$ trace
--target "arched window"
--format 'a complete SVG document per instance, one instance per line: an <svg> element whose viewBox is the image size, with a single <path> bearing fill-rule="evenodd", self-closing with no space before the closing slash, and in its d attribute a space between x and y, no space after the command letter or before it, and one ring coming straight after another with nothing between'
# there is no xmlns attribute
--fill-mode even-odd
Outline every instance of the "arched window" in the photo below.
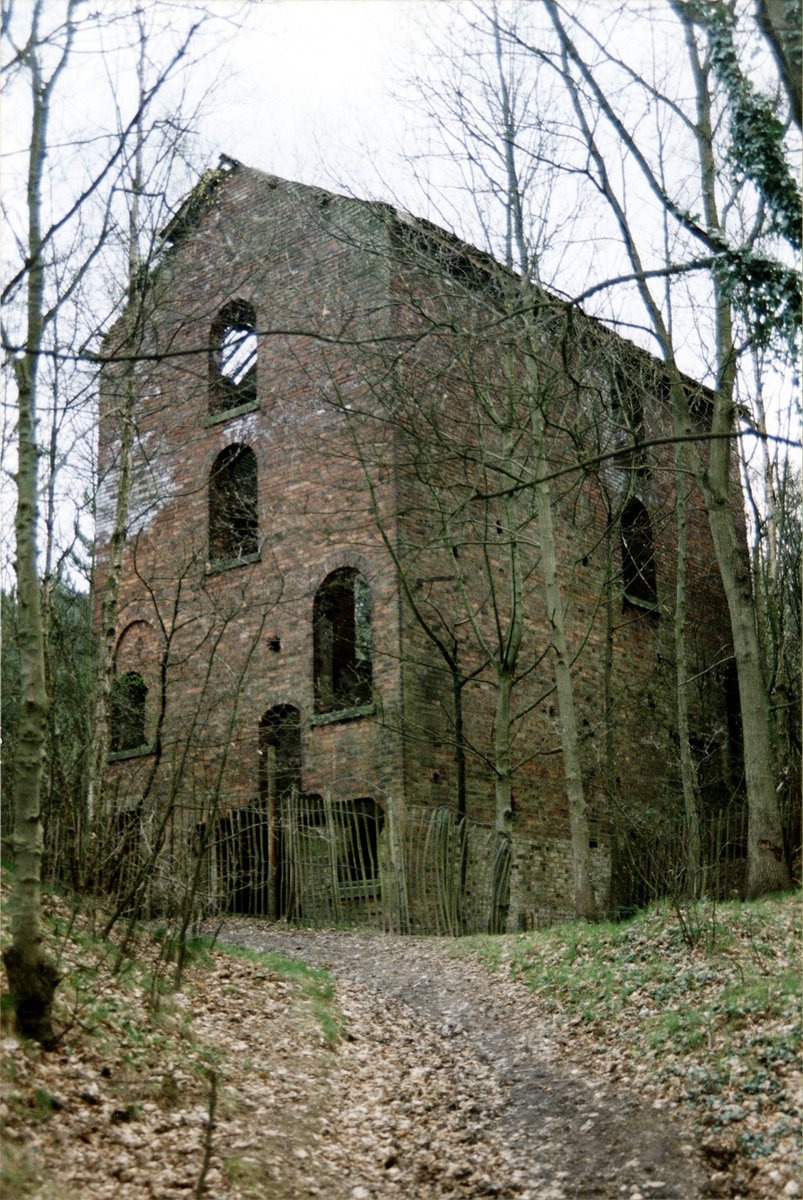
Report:
<svg viewBox="0 0 803 1200"><path fill-rule="evenodd" d="M631 498L623 510L620 523L621 534L623 591L625 602L654 606L657 598L654 551L650 520L645 506L636 498Z"/></svg>
<svg viewBox="0 0 803 1200"><path fill-rule="evenodd" d="M313 608L314 674L315 707L317 712L323 713L370 704L372 685L371 642L371 595L367 580L353 568L341 568L328 575L316 592Z"/></svg>
<svg viewBox="0 0 803 1200"><path fill-rule="evenodd" d="M225 448L215 459L209 481L209 558L211 563L240 559L258 553L258 505L257 462L255 454L248 446L234 444Z"/></svg>
<svg viewBox="0 0 803 1200"><path fill-rule="evenodd" d="M239 299L229 303L221 310L212 326L210 337L209 375L210 379L210 412L219 413L256 400L257 338L255 309L249 302Z"/></svg>
<svg viewBox="0 0 803 1200"><path fill-rule="evenodd" d="M270 811L275 808L277 802L286 801L294 792L301 794L301 746L300 715L298 709L289 705L279 705L267 710L261 719L259 729L259 793L261 801Z"/></svg>
<svg viewBox="0 0 803 1200"><path fill-rule="evenodd" d="M144 751L156 731L148 727L155 717L154 694L149 692L149 687L155 687L158 695L158 665L160 657L160 645L153 629L145 620L136 619L123 629L117 641L114 657L114 676L111 684L109 713L110 753L135 750Z"/></svg>
<svg viewBox="0 0 803 1200"><path fill-rule="evenodd" d="M141 674L131 671L115 677L112 683L110 699L110 752L119 752L138 748L146 744L146 732L145 727L147 688Z"/></svg>

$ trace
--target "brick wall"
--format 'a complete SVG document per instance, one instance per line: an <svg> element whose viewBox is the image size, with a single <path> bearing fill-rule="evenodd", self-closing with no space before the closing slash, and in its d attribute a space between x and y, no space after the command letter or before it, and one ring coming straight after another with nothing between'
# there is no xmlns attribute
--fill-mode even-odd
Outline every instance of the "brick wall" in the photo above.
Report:
<svg viewBox="0 0 803 1200"><path fill-rule="evenodd" d="M474 277L432 274L393 250L391 213L239 168L224 172L183 233L176 227L150 290L143 359L137 364L136 465L119 628L147 622L148 723L158 751L110 762L108 782L113 804L129 808L145 796L152 823L168 812L166 843L180 863L198 830L240 806L260 804L260 720L270 710L297 710L301 740L300 789L338 803L369 796L391 809L459 807L453 671L413 613L416 604L435 632L454 640L464 681L465 814L480 826L493 824L493 680L468 616L487 637L510 616L509 549L502 502L469 503L466 491L499 476L477 472L475 450L492 451L499 431L477 419L476 392L499 390L499 346L488 331L487 300ZM653 452L638 490L653 520L658 611L622 603L617 510L629 468L615 462L556 482L555 514L598 893L607 904L612 832L624 810L668 805L675 782L671 618L677 557L670 449ZM516 692L512 925L534 924L542 912L570 910L568 828L555 697L531 495L516 501L525 624ZM336 718L314 712L312 611L316 588L338 567L357 570L372 590L373 708ZM564 464L609 440L605 360L619 343L590 325L583 344L603 347L579 389L550 348L540 367L548 368L551 459ZM220 452L239 444L256 455L258 553L233 566L210 563L208 481ZM255 396L227 413L210 412L210 334L218 313L234 298L252 307L259 336ZM699 497L691 496L689 515L691 655L701 671L729 655L723 604ZM108 368L102 401L99 578L101 583L115 491L122 367ZM693 704L698 727L713 746L723 723L721 699L704 683ZM645 429L655 436L669 428L657 397L644 392ZM451 450L435 490L427 481L440 436ZM438 502L447 492L463 515L444 533ZM450 330L433 332L431 321L445 316ZM399 588L394 556L410 589ZM452 451L462 443L472 462ZM155 703L164 678L164 707ZM471 340L451 331L471 327Z"/></svg>

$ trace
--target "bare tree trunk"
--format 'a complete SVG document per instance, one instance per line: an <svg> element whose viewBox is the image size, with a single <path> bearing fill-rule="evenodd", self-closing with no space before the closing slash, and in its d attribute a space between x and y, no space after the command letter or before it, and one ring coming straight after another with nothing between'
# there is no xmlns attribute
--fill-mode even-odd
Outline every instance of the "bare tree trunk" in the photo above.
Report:
<svg viewBox="0 0 803 1200"><path fill-rule="evenodd" d="M51 1007L59 975L43 952L40 918L43 835L40 807L47 716L44 647L40 589L37 568L37 449L35 434L36 355L27 354L17 365L16 374L19 396L16 538L16 565L18 596L18 633L21 674L21 712L15 764L14 859L14 882L11 905L12 944L3 955L10 991L14 999L17 1028L21 1033L46 1045L53 1041ZM32 280L33 303L29 304L29 336L38 336L37 287Z"/></svg>
<svg viewBox="0 0 803 1200"><path fill-rule="evenodd" d="M730 616L738 679L743 729L743 747L748 806L748 896L753 897L791 885L783 850L780 816L776 798L768 699L748 559L734 519L731 440L736 424L735 390L737 365L731 307L720 281L714 278L718 376L713 408L712 433L707 470L698 471L714 546ZM702 191L707 227L722 233L717 204L717 181L713 150L713 130L706 78L698 57L693 32L684 16L684 25L697 96L697 140L700 160Z"/></svg>
<svg viewBox="0 0 803 1200"><path fill-rule="evenodd" d="M135 425L134 412L138 394L136 383L134 353L141 336L143 299L139 285L141 270L139 250L140 226L140 201L143 185L143 130L142 117L145 100L144 70L146 43L142 12L138 11L140 49L137 67L138 89L138 113L133 132L135 140L130 192L128 239L128 308L125 319L127 325L122 348L125 358L122 367L122 401L119 412L120 440L116 464L117 481L114 522L109 540L107 571L102 594L97 661L92 747L89 757L89 774L87 790L87 823L90 828L97 817L103 819L103 781L110 745L110 700L114 671L114 658L122 567L128 529Z"/></svg>
<svg viewBox="0 0 803 1200"><path fill-rule="evenodd" d="M712 485L717 481L720 487L712 487L706 502L711 530L730 614L738 681L743 733L743 748L748 807L748 897L790 887L789 871L784 857L781 825L775 790L775 777L771 752L771 731L762 656L757 634L749 566L733 522L729 492L712 471L710 475Z"/></svg>
<svg viewBox="0 0 803 1200"><path fill-rule="evenodd" d="M19 645L21 670L21 716L15 763L14 814L14 880L11 903L12 944L2 953L19 1031L46 1046L53 1041L52 1002L60 976L43 951L41 921L41 870L43 843L41 812L41 787L47 723L44 637L38 569L38 447L36 439L36 396L39 356L44 330L44 267L42 255L41 212L42 179L46 154L49 105L55 83L68 57L72 35L69 9L66 39L57 66L46 81L42 76L37 33L44 0L38 0L33 12L27 58L30 73L32 113L27 202L28 252L26 346L24 355L14 362L18 395L18 438L17 505L15 523Z"/></svg>
<svg viewBox="0 0 803 1200"><path fill-rule="evenodd" d="M576 916L595 919L596 904L591 883L589 835L580 756L570 659L566 642L563 602L558 581L557 555L552 514L552 494L548 483L536 482L535 498L543 576L560 716L560 733L566 791L569 810L572 853L573 905ZM517 265L523 279L522 310L527 312L531 279L536 275L538 265L525 224L522 190L516 159L517 128L504 60L498 10L494 3L491 17L499 92L507 195L508 221L507 266ZM545 449L545 415L541 408L545 400L538 393L537 379L531 379L529 399L532 431L536 454L536 478L540 481L548 472ZM536 336L524 339L533 342L530 371L532 376L540 351ZM514 462L512 449L507 461Z"/></svg>
<svg viewBox="0 0 803 1200"><path fill-rule="evenodd" d="M689 462L704 500L716 560L728 608L740 694L746 787L749 813L748 846L748 895L753 896L789 886L789 871L783 855L780 816L776 798L768 702L747 556L735 513L731 442L736 434L735 384L737 365L730 304L720 279L712 273L717 379L713 394L711 435L707 462L691 441L688 445ZM572 103L599 178L600 186L613 211L633 269L633 276L670 370L674 432L687 438L694 431L684 387L676 366L672 336L661 311L650 292L636 242L635 228L612 186L606 162L569 73L569 63L576 65L596 105L606 114L622 144L633 153L646 178L676 219L685 220L684 214L656 182L626 125L615 113L607 97L569 37L555 0L545 0L545 6L561 43L564 68ZM696 118L688 123L696 142L704 223L692 225L695 236L705 235L713 247L728 244L717 206L718 183L707 72L700 60L690 13L680 4L673 6L683 27L695 92Z"/></svg>
<svg viewBox="0 0 803 1200"><path fill-rule="evenodd" d="M539 480L535 488L541 555L541 568L544 581L551 643L554 659L554 675L558 698L565 786L569 808L573 874L573 902L575 915L593 921L597 915L595 898L591 881L589 831L579 751L579 744L569 652L566 641L563 600L559 583L549 484L541 479L547 472L546 462L541 452L537 466Z"/></svg>
<svg viewBox="0 0 803 1200"><path fill-rule="evenodd" d="M688 671L686 629L687 531L686 520L687 490L685 480L683 443L677 443L675 451L676 475L676 504L677 552L676 597L673 628L675 660L677 728L685 824L684 836L685 884L687 895L696 898L701 894L701 842L699 808L699 791L696 766L691 750L688 690Z"/></svg>

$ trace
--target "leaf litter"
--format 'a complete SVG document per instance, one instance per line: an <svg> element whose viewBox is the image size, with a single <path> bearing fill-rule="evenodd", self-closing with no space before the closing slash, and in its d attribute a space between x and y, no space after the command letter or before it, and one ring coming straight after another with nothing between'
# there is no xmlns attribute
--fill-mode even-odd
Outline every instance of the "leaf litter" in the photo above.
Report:
<svg viewBox="0 0 803 1200"><path fill-rule="evenodd" d="M46 1200L168 1200L180 1196L243 1200L319 1197L347 1200L497 1196L535 1200L750 1197L800 1196L795 1160L799 1147L799 992L793 988L799 907L788 899L719 910L718 945L685 942L671 913L656 910L621 926L569 926L530 934L457 941L362 932L308 930L246 919L227 920L219 931L221 940L246 946L246 951L206 950L189 963L182 991L156 991L147 961L152 939L141 937L136 960L112 976L110 955L75 927L63 944L60 1016L68 1026L57 1049L48 1053L20 1040L3 1024L3 1196Z"/></svg>

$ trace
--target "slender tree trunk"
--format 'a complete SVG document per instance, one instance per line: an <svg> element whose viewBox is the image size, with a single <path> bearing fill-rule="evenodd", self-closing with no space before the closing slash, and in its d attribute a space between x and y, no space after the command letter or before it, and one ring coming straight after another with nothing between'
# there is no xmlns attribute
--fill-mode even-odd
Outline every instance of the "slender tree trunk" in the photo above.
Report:
<svg viewBox="0 0 803 1200"><path fill-rule="evenodd" d="M51 1007L59 975L43 952L40 916L43 834L40 807L48 705L45 684L44 642L37 560L37 447L35 437L35 402L36 356L28 354L18 365L16 373L19 398L16 536L16 565L18 596L18 629L21 675L21 713L15 763L14 824L14 881L11 904L12 944L3 955L10 991L14 999L17 1028L22 1034L48 1046L53 1040ZM29 332L36 333L36 321L29 322Z"/></svg>
<svg viewBox="0 0 803 1200"><path fill-rule="evenodd" d="M26 351L15 363L18 403L17 505L15 523L19 647L21 671L21 709L14 778L14 880L11 901L12 944L2 953L19 1031L46 1046L53 1041L52 1003L59 976L42 947L41 910L41 871L43 844L41 789L48 711L45 681L45 654L38 563L38 447L36 437L36 397L40 348L44 337L44 272L41 231L41 186L46 153L49 104L59 65L47 82L42 78L37 41L42 2L38 0L33 13L27 59L31 77L32 117L27 198L29 271L27 282ZM67 60L69 38L60 64Z"/></svg>
<svg viewBox="0 0 803 1200"><path fill-rule="evenodd" d="M550 488L548 483L539 480L535 488L541 556L541 567L544 583L560 720L564 778L569 809L573 875L573 902L575 915L593 921L597 915L590 868L590 841L581 765L569 652L566 641L563 600L559 584ZM538 457L537 470L539 479L548 472L543 452Z"/></svg>
<svg viewBox="0 0 803 1200"><path fill-rule="evenodd" d="M492 898L488 932L504 932L507 927L510 904L511 839L513 823L511 728L513 677L510 671L500 669L496 675L495 711L493 746L495 777L494 785L495 797L494 853L492 875Z"/></svg>
<svg viewBox="0 0 803 1200"><path fill-rule="evenodd" d="M570 662L566 641L563 603L558 581L556 548L551 506L551 492L548 484L538 483L535 490L541 558L560 715L561 743L570 820L573 878L573 904L576 915L590 919L596 917L596 904L591 883L589 833L580 759ZM504 61L498 11L494 4L492 20L501 112L507 195L508 219L507 266L517 264L522 277L522 312L531 304L530 283L538 265L530 246L524 216L521 185L516 160L516 124ZM545 446L545 424L536 380L531 379L529 402L532 410L532 429L536 453L536 475L539 479L547 473ZM532 340L531 374L540 350L536 338L525 336L524 343ZM515 463L515 455L511 446L505 462ZM518 527L511 525L511 536L518 537ZM518 609L523 604L523 595L518 592Z"/></svg>
<svg viewBox="0 0 803 1200"><path fill-rule="evenodd" d="M677 555L676 598L673 629L675 658L677 727L685 824L684 836L685 882L687 895L697 898L701 892L701 845L698 778L690 743L686 627L687 531L686 521L687 489L685 474L685 457L682 443L677 443L675 450L676 474L676 495Z"/></svg>
<svg viewBox="0 0 803 1200"><path fill-rule="evenodd" d="M109 543L107 571L102 594L99 636L96 663L96 683L93 726L93 742L89 759L89 774L87 792L87 823L90 828L103 814L102 785L110 744L109 708L114 671L114 658L117 630L117 616L130 504L131 478L134 438L133 401L133 380L127 377L121 416L121 437L117 460L117 481L114 524Z"/></svg>
<svg viewBox="0 0 803 1200"><path fill-rule="evenodd" d="M493 877L493 894L490 925L492 931L501 932L507 927L510 905L510 881L514 819L512 785L512 745L513 697L518 659L524 630L524 595L519 531L521 522L518 496L508 495L503 502L506 529L509 615L506 629L499 607L496 614L498 646L495 665L496 685L493 744L495 780L495 847ZM507 362L509 393L507 400L509 411L500 431L502 462L515 463L513 431L515 410L519 394L512 346L508 347Z"/></svg>
<svg viewBox="0 0 803 1200"><path fill-rule="evenodd" d="M743 731L743 748L748 806L748 896L753 897L791 885L783 850L780 816L777 803L768 697L747 554L734 517L731 438L736 431L735 393L737 362L730 302L715 276L717 382L714 400L709 461L700 479L715 552L729 609L738 679ZM717 202L717 183L713 149L713 130L708 89L691 28L684 18L686 37L696 87L698 120L697 133L704 209L708 229L721 231Z"/></svg>
<svg viewBox="0 0 803 1200"><path fill-rule="evenodd" d="M121 396L119 414L120 439L116 463L117 480L114 522L109 540L107 569L103 587L95 674L96 678L92 745L90 754L86 813L88 826L104 822L103 783L110 746L110 701L114 670L118 611L124 554L128 531L135 431L135 410L138 394L134 355L142 337L143 307L139 245L141 216L140 203L143 187L143 157L144 137L142 114L145 96L144 74L146 41L141 10L138 14L140 49L138 64L138 116L134 131L135 142L130 187L128 242L128 306L125 319L127 326L122 347L125 358L121 371Z"/></svg>
<svg viewBox="0 0 803 1200"><path fill-rule="evenodd" d="M748 892L752 896L789 886L789 873L782 852L780 815L776 798L768 702L747 557L735 513L731 443L737 432L734 396L736 361L730 305L717 274L713 273L717 373L708 463L692 445L688 445L689 461L703 496L715 554L728 607L738 677L743 733L745 774L749 816L748 849ZM663 315L650 292L632 226L611 185L604 158L582 106L578 90L566 76L574 108L605 195L612 208L633 268L635 280L661 346L671 375L674 430L688 437L693 430L684 389L676 368L673 341ZM695 90L696 118L693 128L698 153L704 229L713 244L728 244L717 207L718 182L714 151L714 137L707 74L699 58L691 12L683 4L673 6L683 28ZM562 47L566 73L570 62L576 65L591 93L625 146L637 151L631 133L610 106L607 97L569 38L554 0L544 2ZM677 218L683 215L664 194L664 202ZM656 184L640 155L636 156L647 179Z"/></svg>
<svg viewBox="0 0 803 1200"><path fill-rule="evenodd" d="M754 601L750 584L750 568L734 525L728 490L719 487L708 499L709 521L730 614L739 690L742 723L745 776L748 800L748 897L790 887L790 877L784 856L781 825L775 790L775 777L771 752L771 729L762 658L755 622Z"/></svg>

